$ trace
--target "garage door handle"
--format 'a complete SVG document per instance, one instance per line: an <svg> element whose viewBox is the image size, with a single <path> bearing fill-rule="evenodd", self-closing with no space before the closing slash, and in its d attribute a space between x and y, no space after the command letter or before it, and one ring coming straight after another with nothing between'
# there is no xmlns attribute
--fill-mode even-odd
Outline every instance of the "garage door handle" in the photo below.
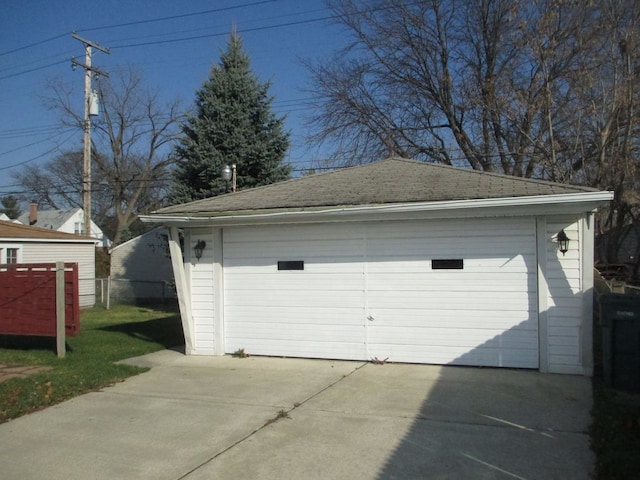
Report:
<svg viewBox="0 0 640 480"><path fill-rule="evenodd" d="M367 320L372 321L376 319L372 316L372 315L368 315L367 318Z"/></svg>

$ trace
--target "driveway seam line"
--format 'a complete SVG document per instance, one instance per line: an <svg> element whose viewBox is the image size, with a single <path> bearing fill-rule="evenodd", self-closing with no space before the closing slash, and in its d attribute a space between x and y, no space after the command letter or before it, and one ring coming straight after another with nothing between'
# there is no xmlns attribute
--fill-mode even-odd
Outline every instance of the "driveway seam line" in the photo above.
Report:
<svg viewBox="0 0 640 480"><path fill-rule="evenodd" d="M190 475L241 443L275 422L269 420L261 426L255 429L240 439L204 461L176 479L177 480L182 480L186 478ZM306 399L299 403L295 403L293 407L287 410L280 410L287 415L291 412L340 382L347 378L368 364L370 362L365 362L347 374L342 376L337 380L326 386Z"/></svg>

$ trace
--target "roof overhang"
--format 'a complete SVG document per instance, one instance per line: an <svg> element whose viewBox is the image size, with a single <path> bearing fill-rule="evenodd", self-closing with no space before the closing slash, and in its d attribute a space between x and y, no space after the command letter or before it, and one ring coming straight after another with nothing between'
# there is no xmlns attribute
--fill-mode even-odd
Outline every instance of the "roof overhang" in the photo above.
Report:
<svg viewBox="0 0 640 480"><path fill-rule="evenodd" d="M207 213L199 212L180 214L153 214L139 217L143 222L177 226L219 226L288 223L303 223L408 219L449 218L510 216L531 215L574 214L592 212L613 199L613 191L595 191L565 194L498 198L461 200L433 202L418 202L394 204L299 208L294 210L290 209L268 210L249 212L244 211Z"/></svg>
<svg viewBox="0 0 640 480"><path fill-rule="evenodd" d="M84 238L80 239L44 238L22 237L0 237L0 243L45 243L68 244L95 244L97 240Z"/></svg>

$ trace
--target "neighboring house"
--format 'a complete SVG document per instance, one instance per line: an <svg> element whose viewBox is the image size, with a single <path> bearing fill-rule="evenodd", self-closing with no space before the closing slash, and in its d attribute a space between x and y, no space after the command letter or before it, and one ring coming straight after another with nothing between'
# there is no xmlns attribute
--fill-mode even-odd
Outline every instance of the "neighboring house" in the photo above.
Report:
<svg viewBox="0 0 640 480"><path fill-rule="evenodd" d="M39 210L36 203L30 204L29 212L22 214L18 219L22 224L73 234L80 235L84 235L84 213L83 209L78 207L68 210ZM91 220L91 237L96 239L95 246L108 248L111 244L111 242L97 225Z"/></svg>
<svg viewBox="0 0 640 480"><path fill-rule="evenodd" d="M594 211L613 198L609 192L394 158L375 163L302 178L161 209L142 219L169 227L169 243L188 354L221 355L243 349L247 354L402 362L529 368L547 372L591 375L593 370L592 302L594 238ZM561 231L569 238L568 252L560 253L558 239ZM181 229L184 236L184 264L177 237Z"/></svg>
<svg viewBox="0 0 640 480"><path fill-rule="evenodd" d="M167 234L166 229L158 227L115 247L111 251L110 267L111 283L111 297L123 302L158 301L164 301L168 299L175 299L175 290L173 284L173 274L171 262L169 256Z"/></svg>
<svg viewBox="0 0 640 480"><path fill-rule="evenodd" d="M17 220L18 219L13 219L13 220L9 218L6 214L2 213L0 215L0 220L13 222L16 223L22 223Z"/></svg>
<svg viewBox="0 0 640 480"><path fill-rule="evenodd" d="M93 239L76 235L35 227L0 220L0 264L15 263L44 263L67 262L78 264L79 289L79 303L81 308L92 307L95 303L95 248Z"/></svg>

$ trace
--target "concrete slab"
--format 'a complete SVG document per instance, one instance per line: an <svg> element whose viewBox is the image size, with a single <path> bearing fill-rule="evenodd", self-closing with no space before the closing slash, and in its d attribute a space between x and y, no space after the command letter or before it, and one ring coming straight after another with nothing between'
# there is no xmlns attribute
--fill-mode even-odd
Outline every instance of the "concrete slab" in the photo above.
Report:
<svg viewBox="0 0 640 480"><path fill-rule="evenodd" d="M350 362L253 357L242 359L227 357L186 357L176 352L166 351L129 361L153 367L151 371L99 392L88 394L40 412L0 425L0 477L7 480L30 478L69 479L183 479L228 478L251 479L336 478L365 479L422 478L588 479L594 466L587 435L591 397L589 378L548 375L527 371L410 365L376 365Z"/></svg>

